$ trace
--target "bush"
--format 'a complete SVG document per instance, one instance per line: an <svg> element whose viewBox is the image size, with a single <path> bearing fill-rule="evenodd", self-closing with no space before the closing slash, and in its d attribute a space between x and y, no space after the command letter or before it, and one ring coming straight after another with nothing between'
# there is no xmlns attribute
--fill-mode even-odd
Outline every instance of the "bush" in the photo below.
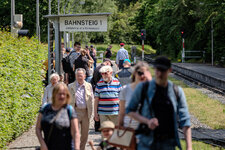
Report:
<svg viewBox="0 0 225 150"><path fill-rule="evenodd" d="M47 57L45 46L39 45L36 39L34 38L29 39L25 37L21 38L15 38L11 36L11 33L4 31L0 31L0 58L1 56L0 65L0 117L0 149L5 147L6 144L20 135L26 130L33 124L40 106L41 93L43 92L41 73L42 69L42 61Z"/></svg>

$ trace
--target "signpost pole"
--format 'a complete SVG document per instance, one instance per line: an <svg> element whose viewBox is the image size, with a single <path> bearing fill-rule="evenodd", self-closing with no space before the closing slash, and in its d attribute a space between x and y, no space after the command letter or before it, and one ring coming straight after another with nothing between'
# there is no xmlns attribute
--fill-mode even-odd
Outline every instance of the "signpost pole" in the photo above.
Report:
<svg viewBox="0 0 225 150"><path fill-rule="evenodd" d="M15 9L15 0L11 0L11 33L14 34L15 32L14 27L14 23Z"/></svg>
<svg viewBox="0 0 225 150"><path fill-rule="evenodd" d="M144 61L144 40L142 40L142 61Z"/></svg>
<svg viewBox="0 0 225 150"><path fill-rule="evenodd" d="M214 60L213 51L213 45L214 47L213 43L214 45L213 40L213 31L214 33L213 24L213 19L211 19L211 58L212 56L211 60L212 62L211 63L212 67L214 65L214 61L213 58Z"/></svg>
<svg viewBox="0 0 225 150"><path fill-rule="evenodd" d="M48 71L47 69L48 73L48 80L47 78L48 82L49 83L50 83L50 79L49 78L51 74L51 55L50 46L51 48L50 39L51 39L50 36L50 19L48 19ZM51 15L51 0L49 0L49 6L48 7L49 11L49 15Z"/></svg>
<svg viewBox="0 0 225 150"><path fill-rule="evenodd" d="M186 62L185 61L185 44L184 46L185 42L184 38L182 38L182 48L183 46L182 53L182 63Z"/></svg>
<svg viewBox="0 0 225 150"><path fill-rule="evenodd" d="M74 32L72 32L72 49L74 45Z"/></svg>
<svg viewBox="0 0 225 150"><path fill-rule="evenodd" d="M56 18L54 23L55 25L55 64L56 72L59 74L61 74L61 66L60 68L61 64L61 51L60 36L59 22L59 18Z"/></svg>
<svg viewBox="0 0 225 150"><path fill-rule="evenodd" d="M39 0L36 0L36 33L38 38L39 44L40 42L40 31L39 18Z"/></svg>

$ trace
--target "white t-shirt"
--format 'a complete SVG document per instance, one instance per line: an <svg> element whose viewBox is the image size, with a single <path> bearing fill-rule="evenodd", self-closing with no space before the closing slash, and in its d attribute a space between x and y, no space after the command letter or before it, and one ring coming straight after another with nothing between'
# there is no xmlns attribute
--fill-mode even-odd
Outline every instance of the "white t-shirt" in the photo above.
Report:
<svg viewBox="0 0 225 150"><path fill-rule="evenodd" d="M132 94L130 94L134 92L135 91L131 88L131 84L129 84L125 86L124 87L120 93L119 98L120 100L124 100L125 102L125 109L126 109L130 102ZM124 118L124 126L127 127L131 127L135 129L138 127L139 123L139 122L133 119L132 120L131 125L130 122L131 118L130 117L126 115Z"/></svg>
<svg viewBox="0 0 225 150"><path fill-rule="evenodd" d="M44 95L42 101L42 106L46 104L47 103L51 103L52 101L52 92L54 87L51 83L47 86L46 87L46 88L44 92Z"/></svg>

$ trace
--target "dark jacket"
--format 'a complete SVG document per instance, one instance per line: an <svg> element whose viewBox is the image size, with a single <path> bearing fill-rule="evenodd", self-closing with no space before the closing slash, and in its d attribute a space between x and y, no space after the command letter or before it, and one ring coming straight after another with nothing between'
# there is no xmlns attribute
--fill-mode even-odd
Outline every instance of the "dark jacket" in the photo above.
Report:
<svg viewBox="0 0 225 150"><path fill-rule="evenodd" d="M95 70L94 71L93 76L91 82L93 89L94 92L95 90L95 88L98 82L102 77L100 72L99 71L101 68L102 66L103 68L104 64L100 64L102 65L97 66Z"/></svg>

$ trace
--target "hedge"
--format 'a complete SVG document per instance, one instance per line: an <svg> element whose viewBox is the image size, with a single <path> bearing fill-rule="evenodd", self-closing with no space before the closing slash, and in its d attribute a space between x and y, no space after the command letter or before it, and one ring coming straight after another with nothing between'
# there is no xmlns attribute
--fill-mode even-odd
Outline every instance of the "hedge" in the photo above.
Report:
<svg viewBox="0 0 225 150"><path fill-rule="evenodd" d="M20 135L25 131L33 124L40 106L41 104L41 95L43 91L42 80L42 62L47 56L47 47L44 45L39 45L36 39L34 38L29 39L25 37L21 38L12 37L10 32L5 31L1 30L0 33L0 73L0 149L5 148L6 144L14 139Z"/></svg>

